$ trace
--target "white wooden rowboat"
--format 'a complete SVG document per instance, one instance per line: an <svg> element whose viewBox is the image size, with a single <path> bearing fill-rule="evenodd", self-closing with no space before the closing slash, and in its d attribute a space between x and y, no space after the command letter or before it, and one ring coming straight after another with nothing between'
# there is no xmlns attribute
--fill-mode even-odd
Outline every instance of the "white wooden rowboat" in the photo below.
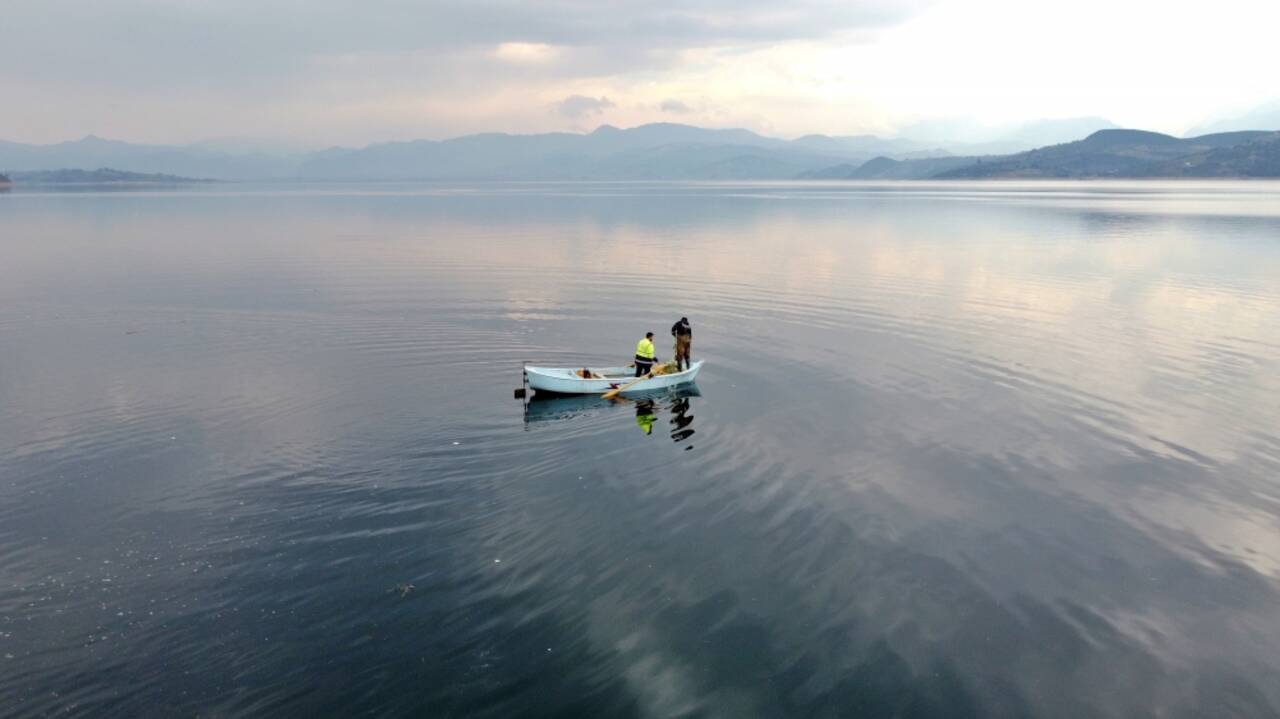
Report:
<svg viewBox="0 0 1280 719"><path fill-rule="evenodd" d="M563 394L601 394L620 387L635 380L635 369L630 367L589 368L592 373L601 377L588 379L577 375L582 368L554 368L529 366L525 365L524 372L529 387L540 392ZM692 363L689 368L681 372L656 376L637 382L625 390L625 395L673 387L693 382L704 361L700 360Z"/></svg>

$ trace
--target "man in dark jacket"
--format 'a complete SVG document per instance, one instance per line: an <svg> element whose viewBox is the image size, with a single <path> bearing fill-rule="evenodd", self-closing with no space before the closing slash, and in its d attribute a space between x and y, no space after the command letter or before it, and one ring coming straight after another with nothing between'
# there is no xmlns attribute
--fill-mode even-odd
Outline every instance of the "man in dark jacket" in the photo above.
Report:
<svg viewBox="0 0 1280 719"><path fill-rule="evenodd" d="M691 367L691 359L690 355L692 338L692 331L687 317L683 317L672 326L671 333L675 339L674 352L678 372Z"/></svg>

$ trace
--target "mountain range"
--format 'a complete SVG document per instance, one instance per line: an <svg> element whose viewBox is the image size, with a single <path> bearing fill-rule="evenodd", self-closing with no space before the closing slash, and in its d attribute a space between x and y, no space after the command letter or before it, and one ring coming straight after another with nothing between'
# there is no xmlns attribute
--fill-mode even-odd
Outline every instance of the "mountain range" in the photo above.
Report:
<svg viewBox="0 0 1280 719"><path fill-rule="evenodd" d="M29 171L68 168L112 168L132 172L168 174L230 180L279 179L367 179L390 180L427 179L784 179L842 162L860 164L878 155L908 159L993 151L985 145L928 143L905 138L883 138L867 135L838 136L810 135L791 140L768 137L743 129L711 129L672 123L657 123L626 129L605 125L589 133L553 133L522 135L487 133L449 139L380 143L361 148L333 148L311 152L269 152L266 145L241 141L210 141L185 145L143 145L88 136L80 140L47 145L34 145L0 141L0 170ZM1087 118L1011 128L1009 137L993 142L1008 152L1039 146L1038 138L1049 136L1060 142L1078 137L1081 126L1095 129L1112 125L1103 119Z"/></svg>
<svg viewBox="0 0 1280 719"><path fill-rule="evenodd" d="M1002 139L973 144L936 144L904 138L810 135L791 140L767 137L744 129L711 129L663 122L625 129L605 125L589 133L554 133L523 135L484 133L451 139L380 143L357 149L335 148L311 152L231 152L221 142L179 146L141 145L95 137L49 145L32 145L0 141L0 171L15 173L71 168L113 168L118 171L231 180L299 179L314 180L683 180L892 179L1028 177L1280 176L1275 155L1280 148L1280 133L1259 131L1216 133L1187 138L1117 128L1101 118L1082 118L1029 124ZM1051 137L1048 146L1032 145Z"/></svg>

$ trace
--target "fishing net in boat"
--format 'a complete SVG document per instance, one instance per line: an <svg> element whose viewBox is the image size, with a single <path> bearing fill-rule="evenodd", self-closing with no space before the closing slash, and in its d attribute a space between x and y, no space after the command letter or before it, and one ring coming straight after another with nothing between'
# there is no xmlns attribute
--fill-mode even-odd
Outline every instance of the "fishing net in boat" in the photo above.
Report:
<svg viewBox="0 0 1280 719"><path fill-rule="evenodd" d="M653 376L658 376L677 373L679 370L677 364L674 362L668 362L668 363L657 365L653 368L652 373Z"/></svg>

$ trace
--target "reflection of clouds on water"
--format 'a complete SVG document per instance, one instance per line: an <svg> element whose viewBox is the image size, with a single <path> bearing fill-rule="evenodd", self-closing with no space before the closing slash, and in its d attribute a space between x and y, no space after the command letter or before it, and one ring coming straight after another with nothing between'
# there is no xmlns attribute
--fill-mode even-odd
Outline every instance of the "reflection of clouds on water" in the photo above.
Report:
<svg viewBox="0 0 1280 719"><path fill-rule="evenodd" d="M1222 677L1246 685L1279 637L1266 628L1274 587L1249 574L1232 573L1230 561L1189 562L1164 541L1155 542L1100 508L1054 521L1056 498L1041 493L1030 468L973 459L969 453L938 449L916 461L872 468L870 485L846 492L837 485L800 487L772 481L780 467L764 452L738 444L738 477L729 478L712 463L693 471L668 470L614 481L633 507L600 517L568 510L575 522L533 517L521 532L585 537L593 551L587 562L606 571L587 629L601 650L612 648L639 695L655 706L717 705L722 694L736 697L734 706L799 710L845 704L870 682L890 682L903 697L944 707L948 698L987 709L1014 705L1023 716L1128 716L1145 707L1211 706L1235 695L1229 684L1186 684L1183 676ZM743 655L746 666L736 671L716 664L725 653ZM919 485L891 498L882 491L914 476ZM728 626L763 638L746 644L721 629ZM770 677L738 687L744 670ZM1255 694L1248 711L1266 711L1265 694ZM757 491L728 493L726 484L742 481ZM935 478L944 474L954 487L941 497ZM768 502L750 507L765 487L773 489ZM1232 606L1230 614L1203 614L1212 606ZM1217 648L1213 655L1195 647L1207 639ZM635 538L630 532L643 526L654 534ZM656 500L669 495L681 499L673 506ZM993 503L1013 514L991 514ZM1067 536L1056 523L1076 525ZM746 715L775 715L762 708ZM1139 696L1124 690L1141 685Z"/></svg>
<svg viewBox="0 0 1280 719"><path fill-rule="evenodd" d="M1187 685L1180 676L1250 675L1241 661L1265 659L1268 642L1251 639L1250 628L1267 618L1270 588L1245 575L1225 581L1218 567L1199 567L1161 550L1103 513L1087 518L1087 529L1116 550L1102 555L1086 543L1069 548L1080 566L1062 574L1063 548L1052 527L1033 528L1017 516L1000 521L976 509L1013 496L1038 520L1053 504L1033 489L1018 489L1011 472L952 453L907 471L949 472L958 499L968 486L973 514L946 512L944 497L932 518L871 488L850 493L828 490L806 497L800 488L780 486L768 503L746 512L745 498L724 495L726 477L711 464L695 472L668 469L616 479L611 486L630 507L596 514L560 506L549 516L531 516L511 531L542 546L563 546L600 573L586 595L598 594L584 628L601 653L612 653L608 671L623 672L641 704L660 714L664 708L733 706L744 717L849 705L868 685L893 686L895 700L874 692L866 701L913 701L940 708L956 701L976 707L1015 706L1019 716L1127 716L1144 707L1204 706L1230 698L1228 686ZM1184 631L1188 619L1220 601L1235 606L1232 616L1211 620L1196 631L1213 633L1215 646L1233 646L1226 656L1208 660ZM763 454L739 447L745 465L748 483L765 482L776 468ZM971 476L957 477L955 467L966 462ZM673 506L656 500L668 495L684 499ZM1139 697L1123 689L1136 684L1144 687ZM1143 577L1139 587L1126 584L1128 576ZM1251 710L1266 710L1256 698ZM1070 598L1089 596L1087 605Z"/></svg>
<svg viewBox="0 0 1280 719"><path fill-rule="evenodd" d="M662 638L653 636L653 628L642 626L616 641L613 646L619 660L621 675L625 677L628 688L641 707L644 716L655 718L693 715L728 718L760 715L752 703L749 691L733 692L724 688L709 691L706 667L696 663L682 651L672 651ZM616 617L601 617L604 622L617 621Z"/></svg>
<svg viewBox="0 0 1280 719"><path fill-rule="evenodd" d="M759 485L742 490L722 527L734 540L671 538L679 546L738 547L730 566L754 568L704 575L717 552L666 557L668 574L703 579L686 588L684 606L719 587L749 587L765 567L787 602L759 607L772 632L809 648L820 643L805 624L821 616L844 638L832 660L871 655L874 642L912 668L938 663L966 686L977 707L1013 707L1015 715L1124 715L1241 700L1243 715L1262 715L1280 700L1266 684L1276 671L1266 657L1279 636L1269 630L1276 567L1275 508L1233 487L1233 476L1256 478L1267 465L1258 437L1276 422L1276 405L1241 393L1276 393L1265 348L1277 346L1275 291L1245 292L1167 264L1198 254L1235 252L1237 246L1207 247L1179 224L1141 218L1114 225L1101 243L1068 234L1029 243L1017 233L980 239L960 230L942 238L837 232L840 223L820 214L807 228L805 248L760 262L767 251L754 237L783 234L784 222L735 237L703 236L693 250L715 254L703 297L746 299L771 292L791 302L758 326L741 318L731 326L766 346L778 335L781 350L805 361L837 342L867 403L883 390L910 396L920 407L896 406L881 419L863 419L862 439L849 435L837 411L794 409L811 394L803 392L733 426L743 442L717 432L711 452L733 450L734 467L752 466ZM845 312L866 329L910 338L911 358L830 328L811 337L790 328ZM776 529L767 543L750 542L750 497L770 497L762 524ZM762 477L820 475L844 465L848 476L800 489ZM1230 283L1259 281L1278 267L1266 254ZM807 681L834 693L845 673L813 668ZM843 546L846 557L806 558L801 548ZM646 621L633 616L599 621L601 628ZM922 693L926 678L908 671L905 685ZM1232 605L1230 614L1206 617L1207 606ZM669 664L687 666L687 652L677 651ZM761 663L788 663L786 649ZM602 646L622 641L600 628ZM886 447L914 447L914 452L885 454ZM740 369L731 359L722 376ZM780 396L765 383L761 394Z"/></svg>
<svg viewBox="0 0 1280 719"><path fill-rule="evenodd" d="M516 289L508 290L506 300L507 311L505 317L512 320L528 322L535 321L560 320L571 319L571 316L562 311L560 297L548 288L543 288L536 291L529 291Z"/></svg>
<svg viewBox="0 0 1280 719"><path fill-rule="evenodd" d="M431 196L246 199L254 210L208 230L190 205L149 216L109 212L101 237L132 252L84 243L66 292L112 300L72 325L44 327L3 306L0 321L51 360L8 362L0 372L2 437L19 446L0 460L21 476L7 490L5 568L22 583L89 576L55 540L161 558L161 566L137 564L138 604L193 602L175 643L160 620L111 635L119 656L243 678L245 702L265 702L296 685L270 668L296 666L322 709L376 714L426 701L429 709L501 716L536 699L562 714L838 715L1183 716L1225 706L1240 716L1271 716L1280 705L1278 497L1269 480L1280 469L1277 257L1272 208L1233 221L1210 212L1163 215L1131 196L985 199L955 187L918 196L761 195L683 187L659 197ZM664 331L682 313L694 320L707 397L677 393L605 402L596 397L531 399L521 418L510 394L520 359L628 356L640 330ZM25 675L48 687L95 661L57 627L95 627L98 595L83 592L45 625L48 663ZM0 271L0 293L55 279L66 258L29 245ZM375 675L388 692L353 709L348 690ZM85 234L95 223L48 220L26 226ZM181 705L177 686L142 688L124 711L159 693ZM191 579L177 556L196 556L219 571ZM417 585L408 598L386 595L399 582ZM17 602L47 596L34 588L13 590ZM191 316L185 329L159 318Z"/></svg>
<svg viewBox="0 0 1280 719"><path fill-rule="evenodd" d="M998 451L1037 456L1077 475L1067 490L1125 513L1171 547L1186 544L1179 537L1188 532L1199 540L1186 557L1200 564L1204 551L1219 552L1272 577L1280 576L1280 541L1274 527L1277 505L1232 485L1231 476L1253 476L1273 465L1257 435L1277 421L1275 403L1257 401L1258 392L1279 397L1274 348L1280 347L1280 300L1273 294L1247 293L1187 284L1158 262L1165 239L1149 227L1142 243L1078 247L1073 250L1092 271L1081 280L1055 282L1037 274L1013 274L1016 267L1030 273L1042 270L1016 258L978 257L959 306L939 306L936 311L958 323L983 318L1001 330L974 337L973 352L993 363L989 371L1014 387L1056 384L1076 410L1074 420L1142 457L1164 457L1175 464L1188 462L1188 471L1121 484L1098 461L1097 451L1064 448L1061 429L1053 426L1008 437L1014 441ZM1029 429L1043 422L1051 407L1011 405L1009 412L1027 417ZM1127 293L1119 319L1112 313L1116 287L1141 288ZM1170 242L1179 249L1191 242L1176 228L1165 228ZM910 261L878 266L909 272ZM1019 404L1042 399L1019 391ZM964 433L947 430L952 442L963 439ZM974 449L992 442L990 435L983 435Z"/></svg>

